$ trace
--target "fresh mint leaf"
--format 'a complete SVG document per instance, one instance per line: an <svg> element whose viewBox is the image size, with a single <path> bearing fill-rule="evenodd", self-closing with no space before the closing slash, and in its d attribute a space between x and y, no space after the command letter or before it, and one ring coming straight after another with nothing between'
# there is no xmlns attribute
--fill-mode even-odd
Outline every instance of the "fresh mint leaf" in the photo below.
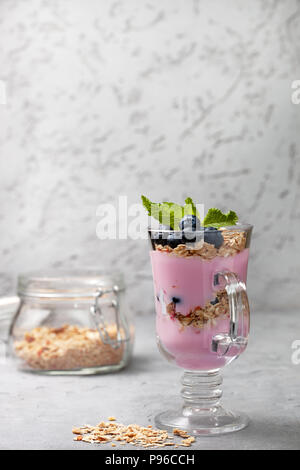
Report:
<svg viewBox="0 0 300 470"><path fill-rule="evenodd" d="M151 201L145 196L143 195L141 196L142 202L143 204L148 213L148 215L150 215L151 207L151 203L152 205Z"/></svg>
<svg viewBox="0 0 300 470"><path fill-rule="evenodd" d="M178 229L179 222L183 216L184 212L183 207L175 203L167 202L158 203L154 203L144 196L141 196L143 204L148 213L148 215L153 217L158 220L162 224L168 226L173 230Z"/></svg>
<svg viewBox="0 0 300 470"><path fill-rule="evenodd" d="M233 211L230 211L225 214L219 209L215 208L210 208L205 217L203 222L203 226L211 226L217 228L224 227L222 226L227 226L236 225L238 218L237 214Z"/></svg>
<svg viewBox="0 0 300 470"><path fill-rule="evenodd" d="M197 210L196 206L193 201L190 197L185 200L184 213L184 215L196 215L200 220L200 216L198 211Z"/></svg>

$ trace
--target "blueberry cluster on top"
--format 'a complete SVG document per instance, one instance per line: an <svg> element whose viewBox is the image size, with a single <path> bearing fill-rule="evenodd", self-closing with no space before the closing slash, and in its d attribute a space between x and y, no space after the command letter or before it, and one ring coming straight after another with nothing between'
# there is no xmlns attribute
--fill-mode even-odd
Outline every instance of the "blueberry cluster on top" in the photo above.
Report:
<svg viewBox="0 0 300 470"><path fill-rule="evenodd" d="M159 231L152 234L152 238L155 242L164 246L167 245L175 249L179 244L195 243L203 238L203 231L204 233L204 242L214 245L216 249L220 248L224 240L221 231L214 227L202 227L199 218L195 215L188 214L184 216L179 223L179 230L169 232L170 228L160 224Z"/></svg>

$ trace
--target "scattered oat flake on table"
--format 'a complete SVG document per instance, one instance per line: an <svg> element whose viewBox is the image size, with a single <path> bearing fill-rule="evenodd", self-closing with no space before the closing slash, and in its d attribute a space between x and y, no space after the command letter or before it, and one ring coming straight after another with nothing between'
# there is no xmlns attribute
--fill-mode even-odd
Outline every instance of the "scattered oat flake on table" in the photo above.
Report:
<svg viewBox="0 0 300 470"><path fill-rule="evenodd" d="M190 437L187 432L188 431L182 430L176 428L174 429L173 430L173 434L181 437L186 438Z"/></svg>
<svg viewBox="0 0 300 470"><path fill-rule="evenodd" d="M90 443L105 443L110 442L113 448L117 445L112 441L119 442L122 446L128 443L136 446L140 446L146 448L150 447L153 448L172 446L178 447L179 446L188 447L195 441L194 437L188 435L186 431L178 429L173 430L174 435L182 438L181 443L175 443L173 440L174 436L168 434L167 430L154 429L150 424L146 427L140 426L136 424L125 425L114 422L117 419L113 417L109 417L109 422L101 422L95 426L86 425L81 427L75 427L71 430L76 436L73 441L78 441Z"/></svg>
<svg viewBox="0 0 300 470"><path fill-rule="evenodd" d="M186 447L190 447L190 446L194 441L195 443L195 438L191 436L191 437L186 438L181 441L181 445Z"/></svg>

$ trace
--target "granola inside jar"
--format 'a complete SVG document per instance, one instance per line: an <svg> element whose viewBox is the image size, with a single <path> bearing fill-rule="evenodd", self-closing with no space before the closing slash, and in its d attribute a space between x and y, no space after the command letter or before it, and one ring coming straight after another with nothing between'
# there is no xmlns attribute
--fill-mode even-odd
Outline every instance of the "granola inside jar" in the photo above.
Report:
<svg viewBox="0 0 300 470"><path fill-rule="evenodd" d="M20 276L18 283L19 306L11 326L8 349L9 356L17 360L19 369L35 372L50 374L71 374L86 375L113 371L121 369L128 363L132 350L134 335L134 330L125 297L125 288L122 276L118 273L109 274L88 270L90 271L32 273Z"/></svg>

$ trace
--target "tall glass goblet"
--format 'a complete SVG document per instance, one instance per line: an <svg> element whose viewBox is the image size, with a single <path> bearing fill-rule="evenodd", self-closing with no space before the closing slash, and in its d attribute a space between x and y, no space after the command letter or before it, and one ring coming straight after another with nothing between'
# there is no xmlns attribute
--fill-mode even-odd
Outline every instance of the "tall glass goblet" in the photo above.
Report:
<svg viewBox="0 0 300 470"><path fill-rule="evenodd" d="M165 411L156 416L155 422L158 427L169 430L176 428L184 429L195 435L204 435L219 434L240 430L249 423L246 415L225 410L219 402L222 395L220 370L239 356L247 346L249 330L249 307L246 289L246 283L250 241L252 225L239 224L218 230L217 236L214 229L199 230L187 239L184 233L165 230L149 229L149 235L151 243L151 258L154 286L156 314L156 330L158 347L164 357L184 370L181 395L183 400L182 408Z"/></svg>

